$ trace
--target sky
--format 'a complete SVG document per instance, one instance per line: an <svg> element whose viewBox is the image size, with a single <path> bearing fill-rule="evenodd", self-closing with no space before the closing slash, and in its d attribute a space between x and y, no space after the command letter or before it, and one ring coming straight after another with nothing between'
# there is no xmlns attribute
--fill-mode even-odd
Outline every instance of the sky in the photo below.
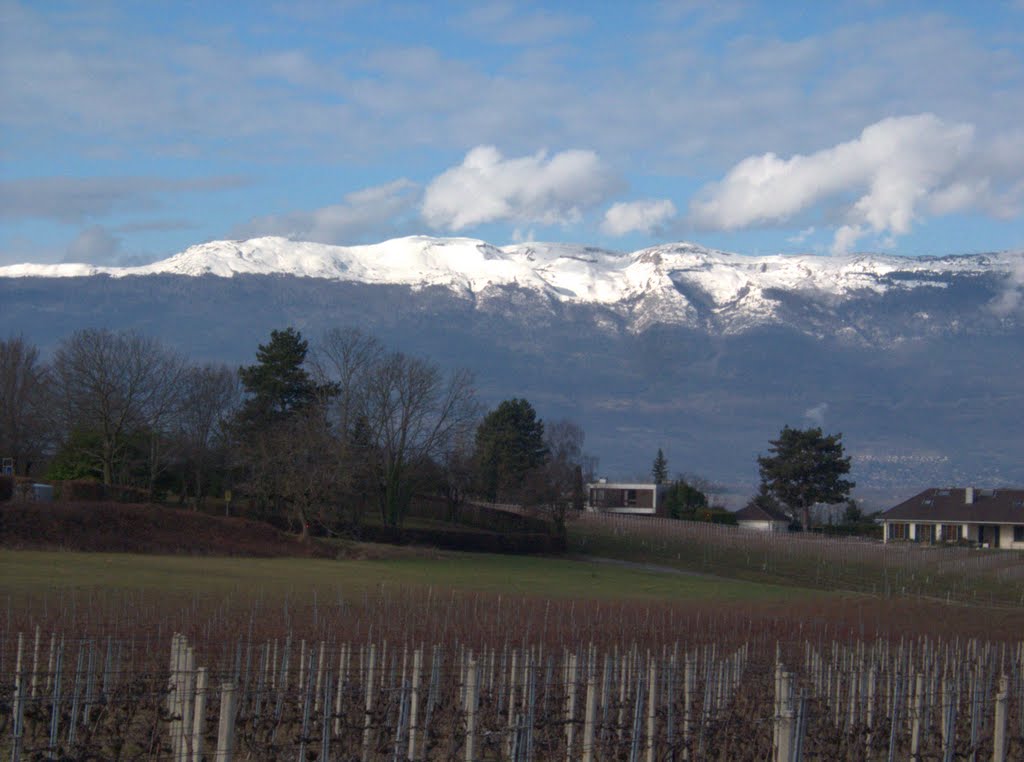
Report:
<svg viewBox="0 0 1024 762"><path fill-rule="evenodd" d="M469 236L502 245L528 240L585 243L623 252L682 239L743 254L883 252L906 256L1024 249L1024 0L789 3L686 0L630 3L378 2L14 2L0 2L0 264L73 261L100 264L136 264L162 259L203 241L272 235L337 244L369 243L404 235Z"/></svg>

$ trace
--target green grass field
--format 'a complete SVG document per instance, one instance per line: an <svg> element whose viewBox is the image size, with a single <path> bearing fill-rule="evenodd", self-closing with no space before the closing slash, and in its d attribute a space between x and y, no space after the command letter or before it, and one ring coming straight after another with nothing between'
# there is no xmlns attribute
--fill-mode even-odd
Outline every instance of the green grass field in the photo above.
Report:
<svg viewBox="0 0 1024 762"><path fill-rule="evenodd" d="M145 591L191 594L241 592L271 596L311 593L362 595L369 590L418 587L483 593L581 599L652 601L735 601L787 602L835 595L804 589L694 575L669 573L572 560L447 552L433 557L412 557L372 560L251 559L64 552L0 551L0 593L7 595L53 593L64 590Z"/></svg>

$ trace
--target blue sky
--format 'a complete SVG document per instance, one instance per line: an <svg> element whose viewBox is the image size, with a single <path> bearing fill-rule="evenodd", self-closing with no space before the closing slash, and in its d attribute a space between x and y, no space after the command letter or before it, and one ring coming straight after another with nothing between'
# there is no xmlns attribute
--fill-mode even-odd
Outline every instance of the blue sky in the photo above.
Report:
<svg viewBox="0 0 1024 762"><path fill-rule="evenodd" d="M690 240L740 253L884 251L899 254L939 254L1024 248L1024 2L844 2L458 3L297 2L276 3L0 3L0 263L78 261L107 264L151 261L206 240L274 235L349 245L416 233L480 237L498 245L526 239L584 242L624 251L671 240Z"/></svg>

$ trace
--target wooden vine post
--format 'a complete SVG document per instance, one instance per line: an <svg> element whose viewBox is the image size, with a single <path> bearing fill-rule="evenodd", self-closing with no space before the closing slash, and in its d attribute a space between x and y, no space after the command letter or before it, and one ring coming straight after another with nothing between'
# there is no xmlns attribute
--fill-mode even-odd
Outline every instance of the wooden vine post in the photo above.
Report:
<svg viewBox="0 0 1024 762"><path fill-rule="evenodd" d="M233 754L234 740L235 707L236 703L235 686L231 681L224 681L221 686L220 719L219 717L217 748L214 762L231 762Z"/></svg>
<svg viewBox="0 0 1024 762"><path fill-rule="evenodd" d="M992 762L1006 762L1007 754L1007 716L1009 692L1009 683L1006 675L1000 676L995 704L993 751Z"/></svg>
<svg viewBox="0 0 1024 762"><path fill-rule="evenodd" d="M475 734L477 699L477 664L474 658L470 655L466 672L466 712L467 732L465 750L465 762L475 762Z"/></svg>

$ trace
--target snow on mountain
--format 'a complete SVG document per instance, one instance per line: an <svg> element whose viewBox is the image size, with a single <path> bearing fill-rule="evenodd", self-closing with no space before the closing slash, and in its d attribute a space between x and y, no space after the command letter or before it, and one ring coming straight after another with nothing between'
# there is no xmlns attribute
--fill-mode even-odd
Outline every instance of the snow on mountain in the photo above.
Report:
<svg viewBox="0 0 1024 762"><path fill-rule="evenodd" d="M416 289L438 285L466 295L486 295L492 288L512 286L536 291L556 301L610 305L649 304L644 313L655 307L660 321L689 322L694 317L694 299L711 312L756 319L770 317L774 308L773 291L800 292L820 301L840 301L868 293L881 294L893 289L944 288L952 276L990 274L1009 277L1021 270L1024 252L921 259L917 258L860 254L838 257L806 255L742 256L686 243L665 244L625 254L579 245L531 242L498 247L476 239L414 236L361 246L337 246L266 237L243 241L218 241L196 245L168 259L138 267L105 267L82 264L33 265L25 264L0 267L0 277L75 277L105 275L116 278L162 274L189 276L281 275L376 284L404 284ZM650 323L651 315L633 315L640 323Z"/></svg>

